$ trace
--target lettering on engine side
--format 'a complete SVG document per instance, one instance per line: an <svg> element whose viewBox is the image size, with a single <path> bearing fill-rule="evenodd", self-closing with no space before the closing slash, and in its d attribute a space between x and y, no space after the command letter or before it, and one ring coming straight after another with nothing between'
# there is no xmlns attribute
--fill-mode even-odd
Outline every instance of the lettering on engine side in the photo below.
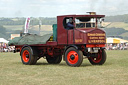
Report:
<svg viewBox="0 0 128 85"><path fill-rule="evenodd" d="M105 33L87 33L88 39L88 43L106 43L106 37Z"/></svg>
<svg viewBox="0 0 128 85"><path fill-rule="evenodd" d="M75 39L75 40L76 43L80 43L84 40L80 39Z"/></svg>

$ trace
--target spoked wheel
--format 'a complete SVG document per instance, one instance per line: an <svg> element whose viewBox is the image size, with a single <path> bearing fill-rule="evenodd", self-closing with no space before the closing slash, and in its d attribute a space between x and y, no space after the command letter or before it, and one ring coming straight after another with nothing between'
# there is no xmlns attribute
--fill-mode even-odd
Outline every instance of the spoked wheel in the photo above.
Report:
<svg viewBox="0 0 128 85"><path fill-rule="evenodd" d="M83 55L82 51L76 49L72 47L68 49L67 50L65 53L65 60L67 64L67 65L75 67L77 67L81 65L83 60Z"/></svg>
<svg viewBox="0 0 128 85"><path fill-rule="evenodd" d="M88 59L92 65L101 65L105 63L106 59L106 53L104 49L100 50L102 49L100 49L97 56L95 57L89 57Z"/></svg>
<svg viewBox="0 0 128 85"><path fill-rule="evenodd" d="M21 54L21 59L23 64L28 65L36 64L37 60L37 56L33 56L30 48L28 47L26 47L22 49Z"/></svg>
<svg viewBox="0 0 128 85"><path fill-rule="evenodd" d="M47 56L46 55L46 59L49 64L59 64L62 60L62 56L60 55L58 56L53 56L55 57Z"/></svg>

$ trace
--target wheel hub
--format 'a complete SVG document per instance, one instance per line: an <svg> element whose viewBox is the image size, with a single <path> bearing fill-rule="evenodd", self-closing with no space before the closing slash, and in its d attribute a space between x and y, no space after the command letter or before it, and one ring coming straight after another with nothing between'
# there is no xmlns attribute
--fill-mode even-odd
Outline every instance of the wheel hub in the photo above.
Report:
<svg viewBox="0 0 128 85"><path fill-rule="evenodd" d="M71 60L74 60L76 58L74 57L76 56L72 55L70 56Z"/></svg>
<svg viewBox="0 0 128 85"><path fill-rule="evenodd" d="M26 58L29 58L29 55L26 55Z"/></svg>

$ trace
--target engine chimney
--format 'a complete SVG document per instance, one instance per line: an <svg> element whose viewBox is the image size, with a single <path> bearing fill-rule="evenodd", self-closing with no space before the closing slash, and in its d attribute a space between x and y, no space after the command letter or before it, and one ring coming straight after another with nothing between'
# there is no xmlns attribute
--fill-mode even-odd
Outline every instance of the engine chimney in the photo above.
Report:
<svg viewBox="0 0 128 85"><path fill-rule="evenodd" d="M86 12L89 13L91 15L96 15L96 12Z"/></svg>

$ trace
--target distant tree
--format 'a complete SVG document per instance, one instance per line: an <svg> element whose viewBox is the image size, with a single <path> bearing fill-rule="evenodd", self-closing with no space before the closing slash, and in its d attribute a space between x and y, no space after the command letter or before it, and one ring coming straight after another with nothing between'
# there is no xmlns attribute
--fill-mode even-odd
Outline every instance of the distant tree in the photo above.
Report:
<svg viewBox="0 0 128 85"><path fill-rule="evenodd" d="M118 36L122 34L123 33L128 32L128 31L122 28L117 28L113 27L111 28L107 28L103 29L106 31L107 36L114 36L112 35L117 36Z"/></svg>
<svg viewBox="0 0 128 85"><path fill-rule="evenodd" d="M124 38L124 39L128 40L128 36L126 36L122 38Z"/></svg>
<svg viewBox="0 0 128 85"><path fill-rule="evenodd" d="M8 39L9 38L9 34L6 33L6 28L1 25L0 26L0 38L3 38Z"/></svg>
<svg viewBox="0 0 128 85"><path fill-rule="evenodd" d="M2 34L6 34L6 28L1 25L0 26L0 33Z"/></svg>

